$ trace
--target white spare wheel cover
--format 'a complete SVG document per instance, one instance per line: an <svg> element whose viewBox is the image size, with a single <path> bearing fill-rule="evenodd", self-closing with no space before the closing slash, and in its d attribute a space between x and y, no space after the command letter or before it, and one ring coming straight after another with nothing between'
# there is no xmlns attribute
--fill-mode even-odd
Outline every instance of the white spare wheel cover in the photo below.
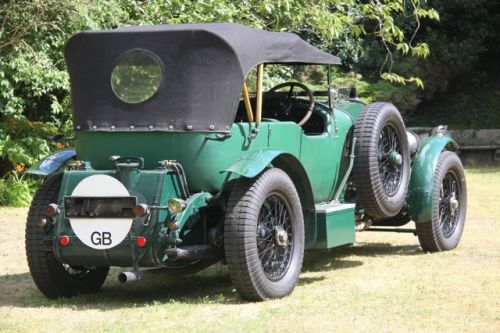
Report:
<svg viewBox="0 0 500 333"><path fill-rule="evenodd" d="M72 228L77 237L86 245L92 248L102 250L112 248L121 243L128 234L133 222L132 218L71 218L70 223ZM93 175L82 180L75 188L72 193L72 196L89 197L125 197L130 195L125 186L116 179L107 175Z"/></svg>

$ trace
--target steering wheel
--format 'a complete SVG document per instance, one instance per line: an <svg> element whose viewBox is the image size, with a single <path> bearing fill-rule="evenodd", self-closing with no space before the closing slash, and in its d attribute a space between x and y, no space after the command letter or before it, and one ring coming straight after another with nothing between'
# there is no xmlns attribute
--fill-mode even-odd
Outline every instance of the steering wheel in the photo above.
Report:
<svg viewBox="0 0 500 333"><path fill-rule="evenodd" d="M280 101L277 113L283 113L288 115L292 106L292 103L294 88L297 87L305 91L309 100L309 104L306 113L302 119L298 123L299 126L303 126L307 122L311 116L314 105L314 95L312 91L308 87L301 83L297 82L285 82L275 86L266 92L266 96L272 95L272 94L277 92L277 91L286 87L290 87L289 88L286 99L282 101Z"/></svg>

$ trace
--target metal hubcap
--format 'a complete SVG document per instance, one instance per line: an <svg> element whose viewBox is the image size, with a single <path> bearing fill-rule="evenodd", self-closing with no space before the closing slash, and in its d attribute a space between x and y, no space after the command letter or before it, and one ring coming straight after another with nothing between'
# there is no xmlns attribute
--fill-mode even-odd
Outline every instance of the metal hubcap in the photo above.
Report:
<svg viewBox="0 0 500 333"><path fill-rule="evenodd" d="M276 244L282 247L286 247L288 243L288 235L286 231L282 228L280 227L276 227L275 231L276 235Z"/></svg>
<svg viewBox="0 0 500 333"><path fill-rule="evenodd" d="M403 159L401 152L400 141L395 130L391 125L387 124L382 130L379 135L378 154L378 161L379 173L384 190L388 196L394 196L399 189L402 177Z"/></svg>
<svg viewBox="0 0 500 333"><path fill-rule="evenodd" d="M457 199L456 201L455 194L454 192L452 196L450 199L450 207L451 215L454 216L456 211L459 207L459 203Z"/></svg>
<svg viewBox="0 0 500 333"><path fill-rule="evenodd" d="M402 163L402 155L395 151L391 151L391 152L389 155L391 162L394 166L400 166Z"/></svg>
<svg viewBox="0 0 500 333"><path fill-rule="evenodd" d="M258 256L260 260L262 268L266 276L269 280L276 281L281 279L285 276L292 259L293 247L293 232L290 211L288 204L281 194L275 193L271 193L265 200L259 212L256 234Z"/></svg>

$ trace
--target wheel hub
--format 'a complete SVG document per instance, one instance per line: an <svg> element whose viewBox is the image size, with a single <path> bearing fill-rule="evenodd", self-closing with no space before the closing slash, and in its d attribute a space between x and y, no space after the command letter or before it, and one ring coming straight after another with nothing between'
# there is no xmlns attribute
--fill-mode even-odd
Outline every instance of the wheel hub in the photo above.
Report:
<svg viewBox="0 0 500 333"><path fill-rule="evenodd" d="M456 198L455 193L453 193L451 198L450 199L450 210L451 216L455 216L455 213L456 211L459 207L459 203L457 199Z"/></svg>
<svg viewBox="0 0 500 333"><path fill-rule="evenodd" d="M389 155L391 163L396 166L400 166L402 163L402 158L401 154L400 154L396 151L392 151Z"/></svg>
<svg viewBox="0 0 500 333"><path fill-rule="evenodd" d="M275 238L277 245L284 247L286 247L288 244L288 235L286 231L282 228L277 226L275 230L276 236Z"/></svg>

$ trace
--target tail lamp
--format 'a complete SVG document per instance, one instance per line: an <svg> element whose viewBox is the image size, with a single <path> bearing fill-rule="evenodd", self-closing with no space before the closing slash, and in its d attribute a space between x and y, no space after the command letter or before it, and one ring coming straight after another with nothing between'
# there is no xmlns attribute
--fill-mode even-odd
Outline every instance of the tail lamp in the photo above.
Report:
<svg viewBox="0 0 500 333"><path fill-rule="evenodd" d="M136 217L142 217L148 214L149 214L149 207L145 204L137 204L133 209L134 213Z"/></svg>
<svg viewBox="0 0 500 333"><path fill-rule="evenodd" d="M54 203L52 203L45 207L44 211L46 216L52 217L59 213L60 210L59 209L58 205Z"/></svg>
<svg viewBox="0 0 500 333"><path fill-rule="evenodd" d="M140 248L144 248L146 244L147 241L145 237L141 236L136 239L136 246Z"/></svg>
<svg viewBox="0 0 500 333"><path fill-rule="evenodd" d="M70 241L69 236L65 235L61 235L59 238L59 244L64 247L68 245Z"/></svg>
<svg viewBox="0 0 500 333"><path fill-rule="evenodd" d="M179 228L179 223L176 221L170 221L167 226L169 226L167 227L171 230L175 230Z"/></svg>

